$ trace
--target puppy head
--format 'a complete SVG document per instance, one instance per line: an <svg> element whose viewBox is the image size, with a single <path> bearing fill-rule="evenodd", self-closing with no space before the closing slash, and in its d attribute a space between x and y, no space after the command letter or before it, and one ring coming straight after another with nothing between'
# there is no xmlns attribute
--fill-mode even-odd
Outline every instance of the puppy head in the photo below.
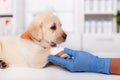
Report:
<svg viewBox="0 0 120 80"><path fill-rule="evenodd" d="M45 43L46 45L43 46L49 45L52 46L57 46L55 45L65 41L67 36L65 32L62 30L60 21L57 16L56 16L51 13L42 13L39 15L35 16L35 17L31 23L28 28L28 33L30 34L34 41L41 44L41 43Z"/></svg>

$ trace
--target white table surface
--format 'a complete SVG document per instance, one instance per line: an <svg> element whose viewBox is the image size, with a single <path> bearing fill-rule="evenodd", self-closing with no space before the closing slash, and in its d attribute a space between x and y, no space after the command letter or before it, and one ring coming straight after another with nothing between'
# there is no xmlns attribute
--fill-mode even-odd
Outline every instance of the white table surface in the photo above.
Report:
<svg viewBox="0 0 120 80"><path fill-rule="evenodd" d="M43 69L39 69L27 68L11 68L0 70L0 80L120 80L120 75L109 75L97 73L84 72L72 73L60 67L53 65L55 66L51 65Z"/></svg>

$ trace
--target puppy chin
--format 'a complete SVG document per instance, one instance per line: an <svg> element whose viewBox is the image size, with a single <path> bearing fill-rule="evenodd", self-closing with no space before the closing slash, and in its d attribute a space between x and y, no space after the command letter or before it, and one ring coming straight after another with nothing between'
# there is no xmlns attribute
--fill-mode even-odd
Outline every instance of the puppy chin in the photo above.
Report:
<svg viewBox="0 0 120 80"><path fill-rule="evenodd" d="M57 42L50 42L50 46L52 47L56 47L58 43L59 44L62 43L66 41L66 39L60 39L62 40L57 40Z"/></svg>
<svg viewBox="0 0 120 80"><path fill-rule="evenodd" d="M52 47L56 47L58 45L56 43L52 42L51 42L50 46Z"/></svg>

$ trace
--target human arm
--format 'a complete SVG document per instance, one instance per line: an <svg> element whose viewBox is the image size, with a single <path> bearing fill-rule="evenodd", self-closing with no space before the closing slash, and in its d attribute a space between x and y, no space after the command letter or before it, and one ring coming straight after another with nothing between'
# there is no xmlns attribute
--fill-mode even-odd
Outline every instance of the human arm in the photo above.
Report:
<svg viewBox="0 0 120 80"><path fill-rule="evenodd" d="M59 57L53 56L49 56L49 61L52 62L56 63L61 66L69 70L70 71L74 72L79 71L79 72L83 71L96 72L109 74L112 73L116 74L120 74L120 70L118 73L118 70L114 70L115 67L120 68L119 66L120 66L119 64L116 64L114 63L117 61L117 63L119 63L118 58L117 60L113 59L109 58L100 58L89 53L84 51L80 51L72 50L66 48L65 47L64 52L72 56L74 58L70 59L64 59Z"/></svg>
<svg viewBox="0 0 120 80"><path fill-rule="evenodd" d="M120 74L120 58L112 58L110 64L110 73L113 74Z"/></svg>

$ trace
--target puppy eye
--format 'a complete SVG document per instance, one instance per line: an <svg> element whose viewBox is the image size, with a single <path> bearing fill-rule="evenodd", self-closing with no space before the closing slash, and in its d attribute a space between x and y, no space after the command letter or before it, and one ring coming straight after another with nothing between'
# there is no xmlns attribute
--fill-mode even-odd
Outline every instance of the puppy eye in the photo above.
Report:
<svg viewBox="0 0 120 80"><path fill-rule="evenodd" d="M51 30L55 30L56 28L56 26L54 25L50 27Z"/></svg>

